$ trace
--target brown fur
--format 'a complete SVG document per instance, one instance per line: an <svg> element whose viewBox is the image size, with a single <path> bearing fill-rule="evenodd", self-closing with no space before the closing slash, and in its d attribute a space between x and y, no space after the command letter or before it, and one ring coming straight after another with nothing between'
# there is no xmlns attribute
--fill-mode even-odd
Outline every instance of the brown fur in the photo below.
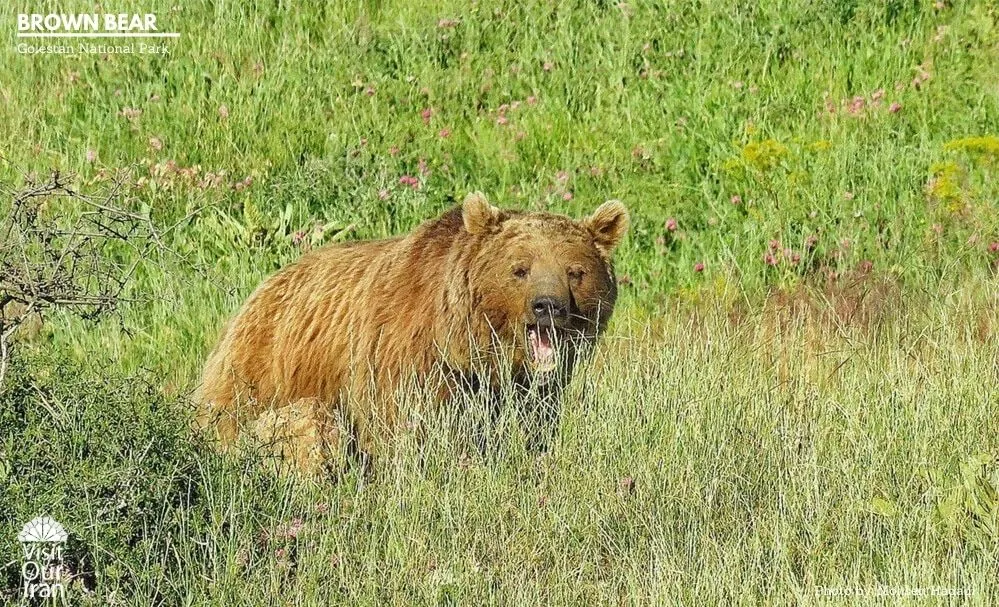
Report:
<svg viewBox="0 0 999 607"><path fill-rule="evenodd" d="M206 364L198 394L200 425L217 429L220 440L227 445L248 428L263 441L291 434L293 444L282 446L282 455L309 469L324 456L336 411L343 412L363 452L373 451L379 427L395 427L399 420L393 392L415 377L441 402L457 388L456 378L475 377L475 383L495 388L503 371L529 379L525 325L536 320L530 304L541 294L563 299L572 309L564 325L568 349L574 354L579 347L593 342L609 318L617 295L609 256L628 228L628 214L620 202L607 202L583 222L554 214L503 212L473 193L459 206L403 237L323 247L305 255L262 283L230 322ZM563 368L571 372L572 359Z"/></svg>

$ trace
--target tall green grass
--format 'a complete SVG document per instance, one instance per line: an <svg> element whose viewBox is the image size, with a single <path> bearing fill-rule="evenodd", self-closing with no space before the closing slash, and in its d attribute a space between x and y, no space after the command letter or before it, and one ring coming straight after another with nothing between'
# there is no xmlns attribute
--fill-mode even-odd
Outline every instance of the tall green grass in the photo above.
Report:
<svg viewBox="0 0 999 607"><path fill-rule="evenodd" d="M996 344L979 341L976 310L963 299L891 321L892 308L877 327L837 329L791 313L752 316L737 324L714 312L689 322L623 327L572 387L553 449L541 458L526 452L514 412L505 410L490 450L483 458L455 414L431 417L424 442L400 435L392 452L377 462L376 478L359 489L356 471L320 483L276 474L272 461L249 453L223 459L189 436L179 404L146 389L77 379L75 368L27 361L18 379L26 386L5 407L4 425L22 438L7 453L10 484L0 499L12 523L47 511L80 535L79 551L96 571L94 604L379 604L808 603L826 601L825 590L929 592L935 587L962 593L953 601L989 604L995 595L997 485L995 416Z"/></svg>

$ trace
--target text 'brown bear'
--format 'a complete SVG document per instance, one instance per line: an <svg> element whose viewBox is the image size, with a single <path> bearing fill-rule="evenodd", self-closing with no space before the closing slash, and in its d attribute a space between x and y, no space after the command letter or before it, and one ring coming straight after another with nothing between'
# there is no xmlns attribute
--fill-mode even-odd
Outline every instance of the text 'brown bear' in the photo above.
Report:
<svg viewBox="0 0 999 607"><path fill-rule="evenodd" d="M198 423L228 447L244 432L272 447L284 460L309 473L322 469L349 444L367 460L400 423L399 392L416 386L438 406L446 406L463 390L483 390L496 395L505 384L538 401L528 409L545 412L539 424L550 426L557 420L557 407L537 405L558 401L578 359L587 353L611 316L617 294L610 255L629 227L629 213L619 201L607 201L581 222L552 213L500 210L476 192L457 207L402 237L325 246L309 253L262 282L229 323L207 361L197 395Z"/></svg>

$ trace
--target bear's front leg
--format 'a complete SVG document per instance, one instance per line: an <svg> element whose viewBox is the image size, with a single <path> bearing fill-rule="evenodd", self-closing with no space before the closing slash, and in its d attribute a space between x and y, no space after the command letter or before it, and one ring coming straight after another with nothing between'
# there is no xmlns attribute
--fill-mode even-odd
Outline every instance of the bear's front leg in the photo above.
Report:
<svg viewBox="0 0 999 607"><path fill-rule="evenodd" d="M548 450L557 432L561 417L562 399L562 390L560 386L552 385L534 386L525 390L520 400L518 409L529 452L535 454L543 454Z"/></svg>

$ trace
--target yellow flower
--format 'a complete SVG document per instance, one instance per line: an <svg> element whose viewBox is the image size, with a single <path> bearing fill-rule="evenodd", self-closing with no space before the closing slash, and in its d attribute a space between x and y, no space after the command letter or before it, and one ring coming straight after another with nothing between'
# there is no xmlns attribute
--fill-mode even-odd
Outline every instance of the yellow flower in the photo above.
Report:
<svg viewBox="0 0 999 607"><path fill-rule="evenodd" d="M926 191L929 197L943 203L948 212L955 214L963 210L965 206L965 198L961 186L965 176L964 170L955 162L942 162L932 165L930 171L932 176L926 185Z"/></svg>
<svg viewBox="0 0 999 607"><path fill-rule="evenodd" d="M967 137L950 141L943 146L946 151L964 151L975 154L999 157L999 137L992 135Z"/></svg>
<svg viewBox="0 0 999 607"><path fill-rule="evenodd" d="M788 153L788 148L779 142L773 139L767 139L760 141L752 141L745 146L742 150L741 155L744 162L760 171L768 171L776 167Z"/></svg>

